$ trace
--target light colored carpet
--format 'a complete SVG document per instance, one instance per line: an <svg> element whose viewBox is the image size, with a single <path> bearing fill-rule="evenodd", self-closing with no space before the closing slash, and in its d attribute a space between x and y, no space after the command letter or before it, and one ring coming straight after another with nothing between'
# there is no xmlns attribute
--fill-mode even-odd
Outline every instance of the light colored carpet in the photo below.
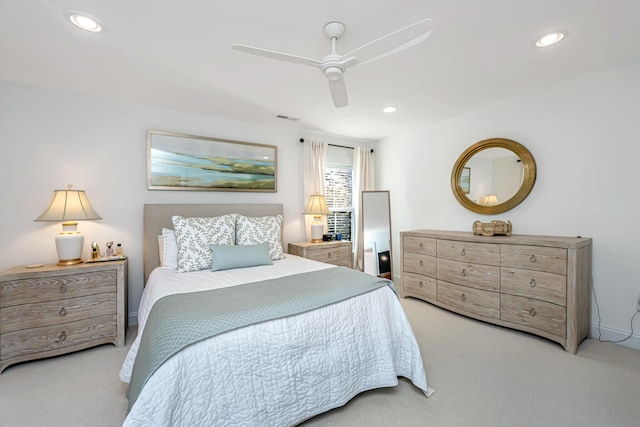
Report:
<svg viewBox="0 0 640 427"><path fill-rule="evenodd" d="M567 354L559 345L531 335L497 327L456 315L417 300L403 298L402 303L412 324L423 353L429 386L437 391L429 399L403 378L397 387L364 392L342 407L307 421L304 426L603 426L640 426L640 351L589 339L581 344L577 356ZM133 329L128 333L127 346L120 349L107 345L64 356L11 366L0 377L0 426L120 426L126 412L125 385L118 380L118 371L135 334Z"/></svg>

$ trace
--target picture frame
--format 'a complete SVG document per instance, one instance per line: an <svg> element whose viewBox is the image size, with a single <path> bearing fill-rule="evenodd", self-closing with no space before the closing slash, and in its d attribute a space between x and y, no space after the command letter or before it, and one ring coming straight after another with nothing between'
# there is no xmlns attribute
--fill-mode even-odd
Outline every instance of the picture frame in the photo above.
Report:
<svg viewBox="0 0 640 427"><path fill-rule="evenodd" d="M470 171L471 173L470 167L463 167L462 172L460 176L460 185L462 189L465 194L469 194L470 192Z"/></svg>
<svg viewBox="0 0 640 427"><path fill-rule="evenodd" d="M152 130L147 130L147 189L152 190L261 192L277 192L277 146L216 138Z"/></svg>

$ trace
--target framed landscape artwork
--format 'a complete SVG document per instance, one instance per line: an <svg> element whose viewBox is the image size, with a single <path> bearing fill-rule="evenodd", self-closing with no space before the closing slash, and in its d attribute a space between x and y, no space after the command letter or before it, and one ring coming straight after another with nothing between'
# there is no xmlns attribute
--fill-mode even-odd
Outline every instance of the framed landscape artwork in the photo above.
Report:
<svg viewBox="0 0 640 427"><path fill-rule="evenodd" d="M149 190L179 190L224 191L277 192L277 146L189 135L147 130L147 178Z"/></svg>

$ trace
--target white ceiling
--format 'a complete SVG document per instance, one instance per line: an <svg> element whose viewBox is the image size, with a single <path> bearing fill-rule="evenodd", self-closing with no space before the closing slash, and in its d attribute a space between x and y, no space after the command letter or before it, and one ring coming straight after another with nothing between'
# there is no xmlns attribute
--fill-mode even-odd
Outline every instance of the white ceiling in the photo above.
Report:
<svg viewBox="0 0 640 427"><path fill-rule="evenodd" d="M299 118L298 122L285 121L292 126L363 139L376 140L600 67L640 57L640 0L627 0L235 0L226 2L209 0L0 0L0 79L50 87L253 122L283 124L276 114ZM350 69L345 75L350 105L341 109L334 108L326 80L317 69L260 57L230 49L232 44L244 44L319 59L329 52L331 46L322 31L324 24L335 19L344 22L348 29L338 43L338 53L346 53L363 44L425 17L433 18L433 34L423 44L363 66ZM106 29L97 35L75 28L65 20L64 12L77 9L97 17ZM570 35L558 45L545 49L534 48L535 38L554 28L566 30ZM382 105L397 104L399 111L389 116L380 112Z"/></svg>

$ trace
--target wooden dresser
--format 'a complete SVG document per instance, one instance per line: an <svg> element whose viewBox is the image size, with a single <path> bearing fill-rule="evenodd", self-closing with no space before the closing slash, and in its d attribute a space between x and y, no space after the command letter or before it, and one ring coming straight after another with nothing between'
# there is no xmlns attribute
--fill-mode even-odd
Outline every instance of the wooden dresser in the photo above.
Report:
<svg viewBox="0 0 640 427"><path fill-rule="evenodd" d="M124 346L127 314L127 260L121 260L60 267L53 264L37 268L15 267L0 274L0 372L11 365L19 362L63 354L106 343L112 343L119 347Z"/></svg>
<svg viewBox="0 0 640 427"><path fill-rule="evenodd" d="M457 313L502 326L524 331L558 342L570 353L575 354L579 343L590 334L591 269L592 240L584 238L520 235L484 237L468 232L455 232L424 230L401 232L402 296L415 297Z"/></svg>
<svg viewBox="0 0 640 427"><path fill-rule="evenodd" d="M330 241L315 243L307 242L289 243L288 248L288 253L310 259L340 266L348 267L352 267L352 241Z"/></svg>

